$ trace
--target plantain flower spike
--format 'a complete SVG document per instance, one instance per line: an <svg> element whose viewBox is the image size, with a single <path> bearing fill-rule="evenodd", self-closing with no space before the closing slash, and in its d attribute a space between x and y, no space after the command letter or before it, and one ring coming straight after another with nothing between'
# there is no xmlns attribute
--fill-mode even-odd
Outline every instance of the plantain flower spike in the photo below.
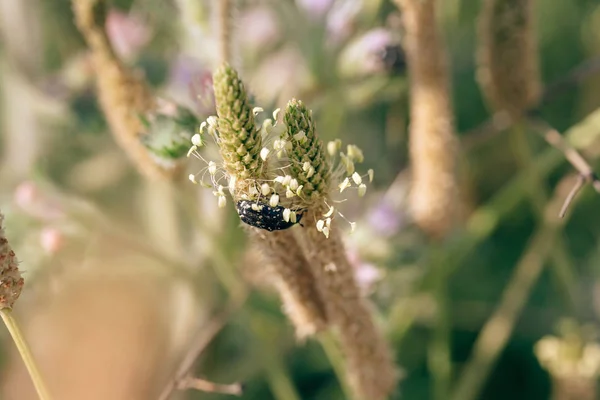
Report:
<svg viewBox="0 0 600 400"><path fill-rule="evenodd" d="M314 122L312 118L312 114L301 101L294 99L288 103L284 117L284 121L288 129L287 133L292 143L292 149L288 155L291 163L290 167L291 173L302 187L304 206L309 207L328 197L328 193L331 183L331 166L325 155L323 144L316 136ZM298 133L304 133L300 138Z"/></svg>
<svg viewBox="0 0 600 400"><path fill-rule="evenodd" d="M291 174L303 188L301 200L307 209L305 218L308 222L304 229L297 230L297 236L314 274L317 287L323 301L328 321L338 334L341 347L345 357L347 379L357 399L385 400L395 388L398 381L398 375L390 348L375 323L369 302L363 298L355 278L353 265L348 260L340 228L332 222L334 207L328 206L332 181L340 175L348 177L355 173L352 163L362 161L362 152L354 146L349 146L347 154L341 153L345 161L336 172L330 159L326 157L325 148L317 135L311 113L299 100L292 100L288 103L284 119L287 129L285 140L291 140L292 148L288 153ZM339 152L339 143L333 142L329 147ZM353 182L362 181L362 177L355 175ZM346 187L351 185L349 178Z"/></svg>
<svg viewBox="0 0 600 400"><path fill-rule="evenodd" d="M538 55L536 43L534 20L534 0L484 0L479 18L478 74L478 80L484 94L494 111L507 111L512 118L518 118L519 114L536 105L541 93L541 84Z"/></svg>
<svg viewBox="0 0 600 400"><path fill-rule="evenodd" d="M262 177L263 160L260 156L262 148L261 132L256 128L253 110L248 99L244 85L235 69L227 64L224 64L214 72L213 79L216 107L218 117L216 129L218 133L218 143L226 172L234 179L236 187L234 192L247 192L250 179L258 179Z"/></svg>
<svg viewBox="0 0 600 400"><path fill-rule="evenodd" d="M6 237L4 226L4 215L0 212L0 309L12 308L21 293L24 281L18 268L19 262Z"/></svg>

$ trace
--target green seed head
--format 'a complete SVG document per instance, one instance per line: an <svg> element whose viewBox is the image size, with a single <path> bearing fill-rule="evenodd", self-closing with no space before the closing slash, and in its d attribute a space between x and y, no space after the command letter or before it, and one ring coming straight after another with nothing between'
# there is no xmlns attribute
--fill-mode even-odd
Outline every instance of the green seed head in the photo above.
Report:
<svg viewBox="0 0 600 400"><path fill-rule="evenodd" d="M315 125L312 114L300 100L292 99L287 105L284 118L288 139L292 144L292 148L288 155L290 163L291 174L302 187L303 199L310 205L327 198L329 194L331 175L331 166L326 157L322 141L316 136Z"/></svg>
<svg viewBox="0 0 600 400"><path fill-rule="evenodd" d="M213 81L218 119L217 124L220 152L223 158L225 170L240 183L250 178L255 179L261 177L263 160L259 157L262 146L260 132L256 130L253 111L249 101L243 84L235 70L225 63L216 70L213 76Z"/></svg>

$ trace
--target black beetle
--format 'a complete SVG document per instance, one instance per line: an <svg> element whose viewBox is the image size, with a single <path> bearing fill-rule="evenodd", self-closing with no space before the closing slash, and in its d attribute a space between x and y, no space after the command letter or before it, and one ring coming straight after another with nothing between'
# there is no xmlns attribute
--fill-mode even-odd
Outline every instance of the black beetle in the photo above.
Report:
<svg viewBox="0 0 600 400"><path fill-rule="evenodd" d="M304 213L296 211L296 222L289 221L285 221L283 214L285 208L279 205L274 207L267 204L256 201L245 200L241 200L236 203L236 209L241 221L251 226L269 231L282 230L287 229L300 222L300 221Z"/></svg>

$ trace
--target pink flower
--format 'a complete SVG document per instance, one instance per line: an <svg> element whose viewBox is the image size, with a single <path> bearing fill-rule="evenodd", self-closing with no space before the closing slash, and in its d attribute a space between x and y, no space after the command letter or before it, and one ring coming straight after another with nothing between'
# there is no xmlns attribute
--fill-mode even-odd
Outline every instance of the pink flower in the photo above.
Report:
<svg viewBox="0 0 600 400"><path fill-rule="evenodd" d="M328 12L332 5L335 0L296 0L298 7L304 10L308 15L316 18L320 17L324 15Z"/></svg>
<svg viewBox="0 0 600 400"><path fill-rule="evenodd" d="M40 232L40 244L43 249L49 254L54 254L58 252L62 248L64 244L64 236L62 232L55 228L47 227Z"/></svg>
<svg viewBox="0 0 600 400"><path fill-rule="evenodd" d="M17 206L30 215L47 221L62 218L65 214L64 210L56 200L51 198L38 187L34 182L27 181L22 183L15 189L14 200Z"/></svg>
<svg viewBox="0 0 600 400"><path fill-rule="evenodd" d="M244 28L238 35L242 50L247 50L254 51L268 45L279 38L279 28L276 21L276 17L270 9L265 7L256 7L250 9L243 14L240 19L239 26Z"/></svg>
<svg viewBox="0 0 600 400"><path fill-rule="evenodd" d="M107 35L118 56L125 58L130 58L136 55L149 41L151 37L151 28L143 22L142 19L131 14L124 13L116 10L110 10L107 16L106 23L106 29Z"/></svg>
<svg viewBox="0 0 600 400"><path fill-rule="evenodd" d="M375 283L381 279L383 274L377 267L370 263L363 262L359 253L350 247L347 251L348 259L354 268L355 270L355 278L359 287L365 292L369 292Z"/></svg>

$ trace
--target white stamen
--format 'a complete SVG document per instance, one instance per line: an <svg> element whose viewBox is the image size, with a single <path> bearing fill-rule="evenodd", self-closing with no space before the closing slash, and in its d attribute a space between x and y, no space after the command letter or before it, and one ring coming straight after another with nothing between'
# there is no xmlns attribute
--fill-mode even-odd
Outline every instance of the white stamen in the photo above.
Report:
<svg viewBox="0 0 600 400"><path fill-rule="evenodd" d="M271 151L267 148L265 147L261 149L260 156L263 161L266 161L268 156L270 152Z"/></svg>
<svg viewBox="0 0 600 400"><path fill-rule="evenodd" d="M339 139L334 140L336 141L332 141L328 142L327 146L327 150L330 156L333 157L336 155L341 147L341 140Z"/></svg>
<svg viewBox="0 0 600 400"><path fill-rule="evenodd" d="M213 161L209 161L208 167L208 171L210 175L215 175L217 168L216 163Z"/></svg>
<svg viewBox="0 0 600 400"><path fill-rule="evenodd" d="M219 196L218 201L218 207L220 208L224 208L226 205L227 201L225 196L223 195L224 196Z"/></svg>
<svg viewBox="0 0 600 400"><path fill-rule="evenodd" d="M343 182L339 184L340 192L340 193L344 191L346 188L350 186L350 182L348 178L345 178Z"/></svg>
<svg viewBox="0 0 600 400"><path fill-rule="evenodd" d="M364 156L362 151L358 146L354 145L348 145L347 148L347 152L348 156L352 161L356 161L360 163L364 162Z"/></svg>
<svg viewBox="0 0 600 400"><path fill-rule="evenodd" d="M352 180L356 183L354 184L360 185L362 183L362 179L360 175L356 172L355 171L352 175Z"/></svg>
<svg viewBox="0 0 600 400"><path fill-rule="evenodd" d="M359 197L363 197L366 193L367 188L365 184L360 184L358 188L358 193Z"/></svg>
<svg viewBox="0 0 600 400"><path fill-rule="evenodd" d="M323 214L324 217L328 217L332 216L335 210L336 209L332 206L330 206L329 211L327 213Z"/></svg>
<svg viewBox="0 0 600 400"><path fill-rule="evenodd" d="M369 180L370 184L373 180L374 178L374 171L373 169L369 169L368 172Z"/></svg>
<svg viewBox="0 0 600 400"><path fill-rule="evenodd" d="M274 110L273 115L273 120L276 121L278 120L278 116L281 110L281 108L276 108L278 109Z"/></svg>
<svg viewBox="0 0 600 400"><path fill-rule="evenodd" d="M282 214L285 222L289 222L290 220L291 210L289 208L285 208Z"/></svg>
<svg viewBox="0 0 600 400"><path fill-rule="evenodd" d="M187 157L191 157L190 156L193 152L197 150L197 146L194 145L188 150Z"/></svg>
<svg viewBox="0 0 600 400"><path fill-rule="evenodd" d="M193 145L200 147L203 145L201 135L197 133L193 135L191 141Z"/></svg>
<svg viewBox="0 0 600 400"><path fill-rule="evenodd" d="M271 189L269 185L270 184L264 183L261 186L261 194L262 192L263 196L266 196L270 193Z"/></svg>
<svg viewBox="0 0 600 400"><path fill-rule="evenodd" d="M197 184L196 178L194 174L189 174L188 179L189 177L189 179L192 183Z"/></svg>
<svg viewBox="0 0 600 400"><path fill-rule="evenodd" d="M318 220L316 224L317 231L322 232L323 228L324 228L325 222L324 220Z"/></svg>
<svg viewBox="0 0 600 400"><path fill-rule="evenodd" d="M264 111L264 109L260 107L254 107L253 109L253 113L255 116Z"/></svg>

